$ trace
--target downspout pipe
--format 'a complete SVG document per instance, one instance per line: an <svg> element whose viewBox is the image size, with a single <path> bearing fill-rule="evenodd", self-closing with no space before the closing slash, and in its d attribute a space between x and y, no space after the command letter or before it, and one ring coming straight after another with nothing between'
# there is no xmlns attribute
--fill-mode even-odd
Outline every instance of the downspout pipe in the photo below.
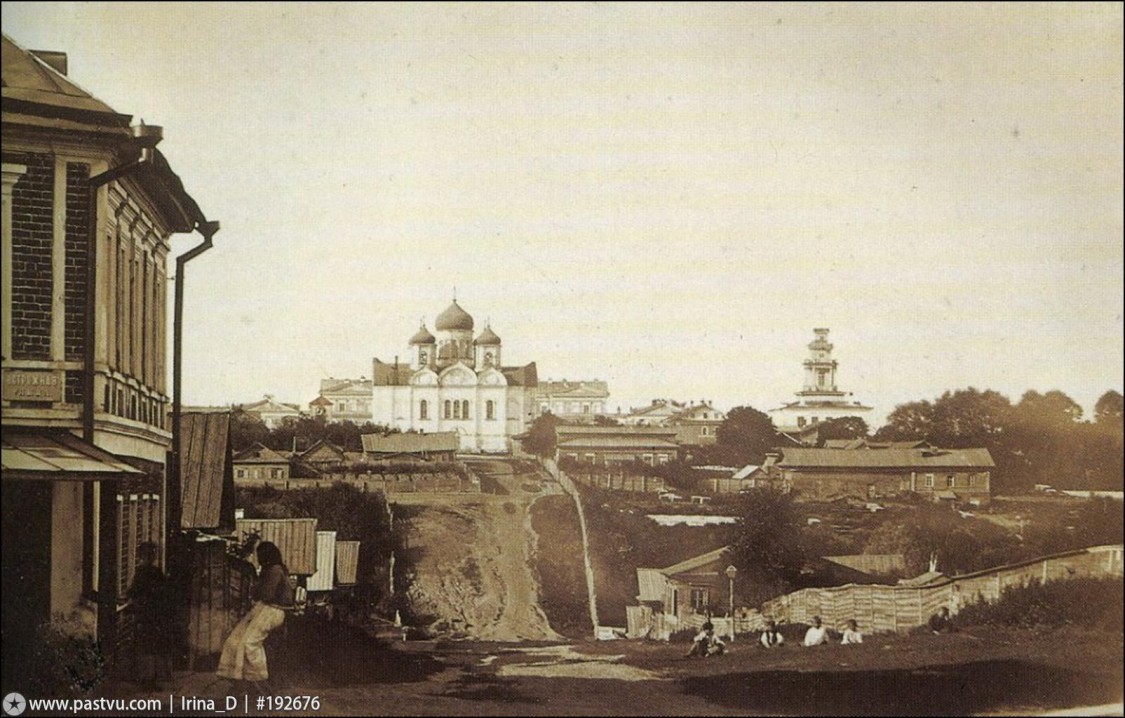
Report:
<svg viewBox="0 0 1125 718"><path fill-rule="evenodd" d="M220 221L198 221L195 228L203 237L203 242L176 258L174 306L173 369L172 448L167 474L170 478L166 493L168 523L166 529L168 540L173 542L179 531L182 519L181 497L182 493L180 462L182 443L181 421L182 405L182 328L185 275L186 263L213 247L213 236L220 230Z"/></svg>
<svg viewBox="0 0 1125 718"><path fill-rule="evenodd" d="M95 386L97 270L98 192L101 187L135 172L152 162L156 145L162 140L162 127L142 123L132 128L132 145L140 149L140 157L136 160L107 170L89 178L87 206L86 317L84 325L83 418L83 438L90 443L94 443L94 423L96 399L94 395Z"/></svg>

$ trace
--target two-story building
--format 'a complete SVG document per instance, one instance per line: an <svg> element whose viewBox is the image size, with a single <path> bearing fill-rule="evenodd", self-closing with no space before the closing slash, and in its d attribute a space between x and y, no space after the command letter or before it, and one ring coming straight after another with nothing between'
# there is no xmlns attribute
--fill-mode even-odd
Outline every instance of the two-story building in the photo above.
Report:
<svg viewBox="0 0 1125 718"><path fill-rule="evenodd" d="M3 200L0 269L0 361L2 365L2 450L3 640L4 681L27 660L38 627L47 623L66 633L96 637L111 655L119 648L117 633L140 542L163 544L165 518L161 500L170 436L167 337L169 236L193 231L207 220L156 146L160 128L137 125L68 78L65 54L31 52L4 35L2 47L3 95Z"/></svg>
<svg viewBox="0 0 1125 718"><path fill-rule="evenodd" d="M668 427L560 425L556 429L558 458L600 466L606 466L641 463L651 466L663 465L676 461L680 454L680 446L675 442L677 429Z"/></svg>
<svg viewBox="0 0 1125 718"><path fill-rule="evenodd" d="M373 420L372 406L373 381L362 377L358 379L342 379L330 378L321 380L319 396L309 404L315 416L323 416L326 421L350 421L360 425Z"/></svg>
<svg viewBox="0 0 1125 718"><path fill-rule="evenodd" d="M593 423L596 417L605 414L609 394L607 382L599 380L586 380L572 381L563 379L540 382L536 396L537 416L549 413L567 422L574 423Z"/></svg>

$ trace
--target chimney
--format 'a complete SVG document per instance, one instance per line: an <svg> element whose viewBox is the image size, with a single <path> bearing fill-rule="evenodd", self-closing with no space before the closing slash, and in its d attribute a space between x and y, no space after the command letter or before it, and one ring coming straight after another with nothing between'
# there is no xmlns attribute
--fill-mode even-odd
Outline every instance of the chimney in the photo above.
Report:
<svg viewBox="0 0 1125 718"><path fill-rule="evenodd" d="M30 50L32 54L60 74L66 76L68 73L68 60L66 52L41 50Z"/></svg>

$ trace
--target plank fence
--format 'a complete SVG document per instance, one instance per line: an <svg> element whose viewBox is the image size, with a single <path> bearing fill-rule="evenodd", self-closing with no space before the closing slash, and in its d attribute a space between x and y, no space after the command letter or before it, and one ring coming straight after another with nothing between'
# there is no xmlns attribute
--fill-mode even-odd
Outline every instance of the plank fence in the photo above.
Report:
<svg viewBox="0 0 1125 718"><path fill-rule="evenodd" d="M925 624L944 605L955 615L964 605L978 601L997 601L1005 587L1026 585L1034 579L1043 582L1083 577L1122 577L1122 545L1091 547L936 581L922 586L898 585L849 585L834 587L805 589L770 600L761 606L760 618L793 623L810 623L813 616L819 616L827 626L838 628L854 618L865 632L907 631ZM760 630L762 625L753 625L750 630Z"/></svg>
<svg viewBox="0 0 1125 718"><path fill-rule="evenodd" d="M663 478L650 476L635 476L622 473L575 473L567 475L576 483L600 489L641 493L662 492L666 490L666 485Z"/></svg>
<svg viewBox="0 0 1125 718"><path fill-rule="evenodd" d="M315 479L259 479L255 480L241 479L236 481L237 486L258 487L267 486L280 490L296 490L310 488L327 488L339 483L349 484L364 492L379 491L385 494L420 493L480 493L479 482L463 478L455 473L441 472L439 473L407 474L360 474L346 473L326 475Z"/></svg>

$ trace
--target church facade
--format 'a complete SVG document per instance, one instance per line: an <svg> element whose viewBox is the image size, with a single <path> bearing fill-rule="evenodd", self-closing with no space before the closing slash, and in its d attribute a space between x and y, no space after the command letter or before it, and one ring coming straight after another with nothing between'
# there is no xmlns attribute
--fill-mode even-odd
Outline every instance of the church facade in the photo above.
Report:
<svg viewBox="0 0 1125 718"><path fill-rule="evenodd" d="M810 436L815 437L815 429L818 424L827 420L852 416L868 419L873 408L851 399L851 394L838 389L836 378L838 363L832 356L833 345L828 340L829 328L815 328L814 332L815 338L808 346L810 354L804 362L804 387L796 393L798 400L768 411L778 431L805 440Z"/></svg>
<svg viewBox="0 0 1125 718"><path fill-rule="evenodd" d="M408 361L385 362L377 358L373 360L371 421L404 431L457 432L461 450L473 452L509 452L511 437L526 432L533 418L538 385L537 369L534 362L521 366L505 366L502 362L502 341L489 325L474 336L474 319L455 301L435 319L433 334L423 324L409 341Z"/></svg>

